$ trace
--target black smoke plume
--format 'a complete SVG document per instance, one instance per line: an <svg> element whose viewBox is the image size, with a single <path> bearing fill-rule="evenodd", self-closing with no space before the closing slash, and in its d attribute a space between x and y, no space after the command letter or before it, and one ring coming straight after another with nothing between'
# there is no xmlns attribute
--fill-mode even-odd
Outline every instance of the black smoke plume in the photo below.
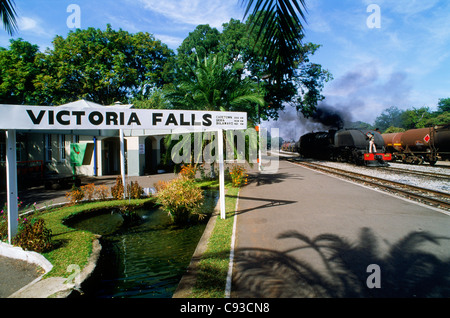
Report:
<svg viewBox="0 0 450 318"><path fill-rule="evenodd" d="M321 102L313 114L307 118L300 112L296 111L295 107L287 107L282 111L279 112L279 120L266 122L262 126L268 129L273 128L278 128L281 137L287 141L295 140L296 141L303 135L310 132L325 131L332 129L340 129L351 123L352 118L350 114L344 110L345 108L338 105L335 107Z"/></svg>
<svg viewBox="0 0 450 318"><path fill-rule="evenodd" d="M335 129L340 129L344 128L346 122L350 120L349 115L331 106L324 104L320 104L316 110L309 119L314 122L322 124L324 128Z"/></svg>

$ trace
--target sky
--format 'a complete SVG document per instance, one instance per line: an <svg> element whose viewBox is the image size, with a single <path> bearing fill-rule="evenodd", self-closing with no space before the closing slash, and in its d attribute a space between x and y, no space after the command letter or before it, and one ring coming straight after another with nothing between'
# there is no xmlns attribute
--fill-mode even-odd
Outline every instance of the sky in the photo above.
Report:
<svg viewBox="0 0 450 318"><path fill-rule="evenodd" d="M439 98L450 98L450 0L306 0L305 41L322 45L311 60L320 64L333 75L333 80L325 84L323 92L325 98L322 105L345 114L347 119L372 123L386 109L393 106L403 109L419 108L425 106L435 111ZM175 51L184 39L200 24L208 24L219 29L232 18L242 20L244 12L242 0L34 0L15 0L19 29L12 38L21 38L39 46L41 51L52 47L52 41L56 35L65 36L77 27L84 29L90 27L105 29L108 23L115 29L122 29L132 33L149 32ZM292 108L286 108L278 122L270 123L269 127L279 127L281 136L286 139L296 139L306 131L312 129L305 121L298 118ZM2 29L0 33L0 46L8 48L10 36Z"/></svg>

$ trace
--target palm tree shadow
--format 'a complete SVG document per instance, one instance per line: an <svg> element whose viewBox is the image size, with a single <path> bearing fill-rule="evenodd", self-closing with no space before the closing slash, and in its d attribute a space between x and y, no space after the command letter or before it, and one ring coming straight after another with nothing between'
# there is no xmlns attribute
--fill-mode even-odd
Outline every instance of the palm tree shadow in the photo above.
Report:
<svg viewBox="0 0 450 318"><path fill-rule="evenodd" d="M299 297L314 298L318 297L351 298L361 297L370 298L450 297L450 257L442 259L430 252L422 250L424 244L440 245L442 241L450 238L438 236L427 232L411 232L393 244L389 244L387 252L382 254L377 240L371 229L362 227L357 243L334 234L321 234L311 239L295 230L280 234L279 239L295 239L300 242L299 246L282 252L273 250L248 248L237 250L235 254L235 265L233 277L233 297L255 297L286 298ZM373 272L368 269L371 264L379 265L379 286L370 285ZM310 262L311 258L299 258L298 256L302 251L314 252L321 261L323 266Z"/></svg>

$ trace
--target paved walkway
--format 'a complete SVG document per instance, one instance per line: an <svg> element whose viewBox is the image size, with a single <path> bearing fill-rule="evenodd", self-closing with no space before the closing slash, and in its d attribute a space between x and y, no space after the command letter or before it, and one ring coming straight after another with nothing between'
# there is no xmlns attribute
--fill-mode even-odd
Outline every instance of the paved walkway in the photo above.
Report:
<svg viewBox="0 0 450 318"><path fill-rule="evenodd" d="M439 211L302 167L282 160L278 172L273 175L255 174L255 180L240 191L237 222L235 259L231 297L407 297L450 296L450 240L441 238L450 236L450 216ZM378 275L370 278L374 283L381 282L381 288L369 288L366 281L372 273ZM379 265L374 270L369 264Z"/></svg>
<svg viewBox="0 0 450 318"><path fill-rule="evenodd" d="M0 298L5 298L11 295L23 287L27 285L36 279L42 274L39 268L33 264L28 263L24 261L12 259L6 257L0 256Z"/></svg>

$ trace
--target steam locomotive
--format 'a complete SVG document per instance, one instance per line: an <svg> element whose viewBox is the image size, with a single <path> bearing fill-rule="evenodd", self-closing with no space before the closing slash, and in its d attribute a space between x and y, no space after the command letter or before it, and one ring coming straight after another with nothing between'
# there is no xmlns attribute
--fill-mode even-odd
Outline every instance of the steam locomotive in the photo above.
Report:
<svg viewBox="0 0 450 318"><path fill-rule="evenodd" d="M431 165L435 164L437 160L450 160L450 123L449 125L426 128L414 129L408 130L403 132L383 134L381 135L384 140L386 146L386 150L392 154L392 160L399 160L405 163L416 164L427 162Z"/></svg>
<svg viewBox="0 0 450 318"><path fill-rule="evenodd" d="M385 143L380 133L374 130L354 129L342 129L338 130L333 130L309 133L301 136L296 145L297 152L302 156L306 158L354 163L353 164L379 167L388 166L388 163L392 158L391 154L385 152ZM369 132L374 138L374 143L377 151L373 153L369 152Z"/></svg>

